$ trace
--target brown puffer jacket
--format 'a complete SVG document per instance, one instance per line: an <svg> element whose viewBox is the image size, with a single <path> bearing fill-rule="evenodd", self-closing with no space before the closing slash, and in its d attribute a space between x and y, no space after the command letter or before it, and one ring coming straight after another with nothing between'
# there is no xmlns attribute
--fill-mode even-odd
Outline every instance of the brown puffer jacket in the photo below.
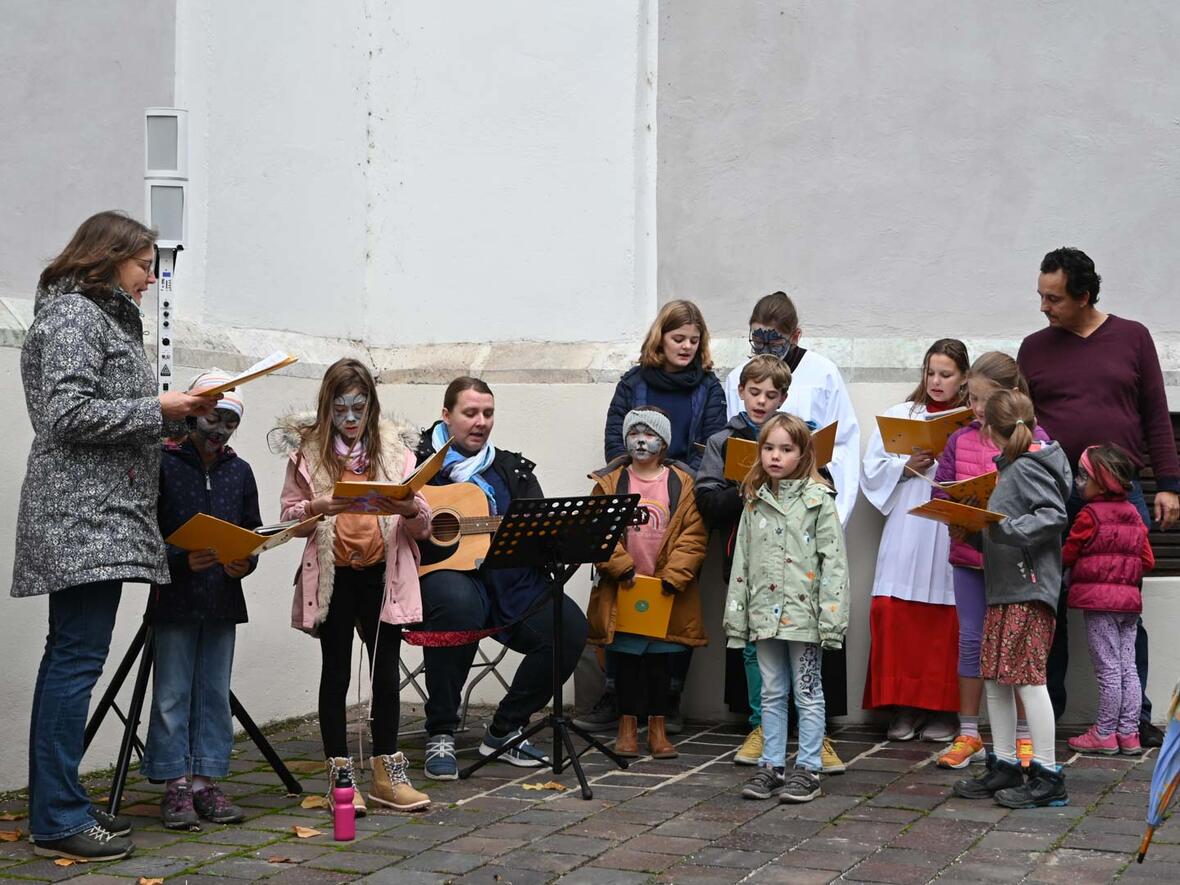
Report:
<svg viewBox="0 0 1180 885"><path fill-rule="evenodd" d="M699 573L706 553L707 531L696 507L691 473L677 463L669 463L669 502L672 515L657 557L655 577L672 585L677 591L670 618L667 640L688 646L704 646L709 642L703 621L698 583ZM634 561L620 541L608 561L596 564L597 581L591 593L587 613L590 626L589 643L608 646L614 639L617 610L618 579L634 569ZM630 462L624 455L590 476L595 482L592 495L628 494L626 467Z"/></svg>

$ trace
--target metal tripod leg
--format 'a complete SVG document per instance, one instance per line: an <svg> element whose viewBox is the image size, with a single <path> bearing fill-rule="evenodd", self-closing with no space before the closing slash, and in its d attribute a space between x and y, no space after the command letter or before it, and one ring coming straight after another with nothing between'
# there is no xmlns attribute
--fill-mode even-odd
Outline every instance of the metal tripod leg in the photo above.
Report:
<svg viewBox="0 0 1180 885"><path fill-rule="evenodd" d="M246 733L261 752L290 793L303 793L302 787L300 783L293 775L244 708L234 693L230 692L230 705L232 713L236 717Z"/></svg>

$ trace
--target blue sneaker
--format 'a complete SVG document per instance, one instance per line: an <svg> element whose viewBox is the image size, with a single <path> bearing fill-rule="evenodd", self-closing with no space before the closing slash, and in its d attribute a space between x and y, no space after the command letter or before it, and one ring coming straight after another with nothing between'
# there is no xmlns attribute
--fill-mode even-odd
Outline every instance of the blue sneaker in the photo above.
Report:
<svg viewBox="0 0 1180 885"><path fill-rule="evenodd" d="M429 737L426 744L425 773L428 778L439 780L454 780L458 778L458 769L453 735L448 734L437 734Z"/></svg>
<svg viewBox="0 0 1180 885"><path fill-rule="evenodd" d="M550 758L526 740L521 742L498 758L518 767L539 767L550 764ZM522 729L518 728L506 736L499 738L493 736L488 726L478 751L482 757L490 756L521 733Z"/></svg>

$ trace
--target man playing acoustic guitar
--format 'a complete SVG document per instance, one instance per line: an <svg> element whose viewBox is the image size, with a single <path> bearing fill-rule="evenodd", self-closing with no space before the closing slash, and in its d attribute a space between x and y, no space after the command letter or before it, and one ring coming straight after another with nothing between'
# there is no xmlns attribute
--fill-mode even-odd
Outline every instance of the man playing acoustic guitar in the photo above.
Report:
<svg viewBox="0 0 1180 885"><path fill-rule="evenodd" d="M485 569L479 566L496 526L514 498L543 498L541 487L533 472L534 464L519 454L497 449L489 442L494 423L494 399L491 389L479 378L459 377L445 391L441 420L424 433L417 453L419 464L449 440L453 442L442 469L424 490L435 514L431 542L420 542L423 558L421 585L424 631L469 631L504 625L494 638L524 656L482 739L480 755L490 755L513 738L551 698L554 645L552 603L541 602L550 589L544 575L533 568ZM453 735L458 725L461 692L478 645L473 642L451 647L423 647L428 699L425 706L427 734L425 772L429 778L445 780L458 778ZM588 626L583 612L572 600L563 597L562 674L568 679L587 640ZM538 767L550 761L542 751L526 740L500 758L520 767Z"/></svg>

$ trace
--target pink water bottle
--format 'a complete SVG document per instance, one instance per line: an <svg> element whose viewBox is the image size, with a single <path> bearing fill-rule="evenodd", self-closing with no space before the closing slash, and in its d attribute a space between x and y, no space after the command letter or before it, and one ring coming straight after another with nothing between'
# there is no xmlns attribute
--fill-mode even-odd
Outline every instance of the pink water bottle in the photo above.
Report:
<svg viewBox="0 0 1180 885"><path fill-rule="evenodd" d="M356 835L354 798L355 788L346 771L341 770L338 774L337 780L332 790L334 809L333 813L334 837L336 841L353 841Z"/></svg>

